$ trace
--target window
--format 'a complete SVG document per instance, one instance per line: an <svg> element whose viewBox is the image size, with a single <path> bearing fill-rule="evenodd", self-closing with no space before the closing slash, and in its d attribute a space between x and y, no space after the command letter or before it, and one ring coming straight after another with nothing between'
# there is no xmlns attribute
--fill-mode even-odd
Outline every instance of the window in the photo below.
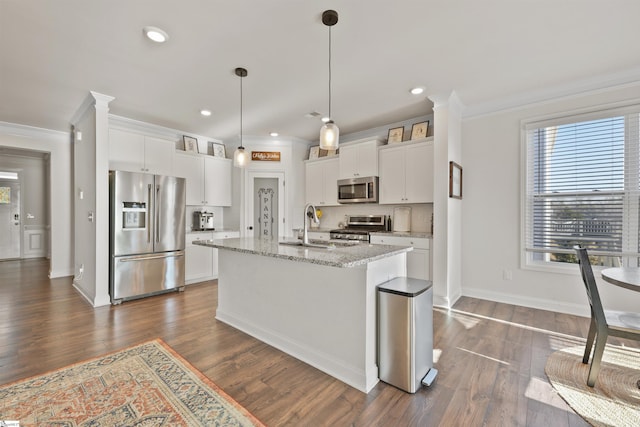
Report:
<svg viewBox="0 0 640 427"><path fill-rule="evenodd" d="M525 227L525 248L528 264L546 264L577 263L573 248L576 244L588 248L593 265L637 265L639 256L640 190L639 132L640 106L633 109L609 111L527 125L525 131L527 167L526 174Z"/></svg>

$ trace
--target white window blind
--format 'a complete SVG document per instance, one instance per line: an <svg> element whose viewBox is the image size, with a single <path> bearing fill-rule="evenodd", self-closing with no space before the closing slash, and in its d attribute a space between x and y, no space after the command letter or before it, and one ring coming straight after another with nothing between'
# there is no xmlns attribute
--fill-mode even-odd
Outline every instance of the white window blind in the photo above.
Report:
<svg viewBox="0 0 640 427"><path fill-rule="evenodd" d="M637 257L640 250L638 238L640 187L639 135L638 128L640 107L632 111L608 111L594 116L565 119L557 123L542 123L526 128L527 162L525 236L526 249L534 261L561 262L576 262L573 247L577 245L588 248L591 255L601 255L600 264L611 264L611 257Z"/></svg>

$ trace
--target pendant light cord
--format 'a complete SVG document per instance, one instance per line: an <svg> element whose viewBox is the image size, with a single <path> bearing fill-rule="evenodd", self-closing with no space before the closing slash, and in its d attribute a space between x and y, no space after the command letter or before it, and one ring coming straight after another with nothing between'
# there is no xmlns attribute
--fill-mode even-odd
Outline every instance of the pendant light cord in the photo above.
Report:
<svg viewBox="0 0 640 427"><path fill-rule="evenodd" d="M242 79L243 81L243 77L241 74L240 79L240 148L244 148L243 145L243 86Z"/></svg>
<svg viewBox="0 0 640 427"><path fill-rule="evenodd" d="M331 26L329 26L329 50L328 48L329 58L328 63L329 65L328 69L329 73L328 72L329 80L329 112L328 110L329 116L329 120L332 120L331 109L331 86L332 82L331 65L331 59L332 55L331 48Z"/></svg>

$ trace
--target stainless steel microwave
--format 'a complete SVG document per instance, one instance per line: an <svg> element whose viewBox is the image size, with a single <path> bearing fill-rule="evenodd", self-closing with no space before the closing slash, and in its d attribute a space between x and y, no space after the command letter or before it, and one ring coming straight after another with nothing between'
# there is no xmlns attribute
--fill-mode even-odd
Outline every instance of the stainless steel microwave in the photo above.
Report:
<svg viewBox="0 0 640 427"><path fill-rule="evenodd" d="M338 192L338 202L343 204L350 203L378 203L378 177L372 176L338 180L337 182Z"/></svg>

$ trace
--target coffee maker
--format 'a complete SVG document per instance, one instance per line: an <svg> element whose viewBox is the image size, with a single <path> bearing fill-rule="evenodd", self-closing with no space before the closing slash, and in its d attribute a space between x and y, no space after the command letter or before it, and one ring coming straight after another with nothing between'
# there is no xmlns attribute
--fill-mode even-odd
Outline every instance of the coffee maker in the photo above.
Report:
<svg viewBox="0 0 640 427"><path fill-rule="evenodd" d="M213 219L214 215L212 212L208 212L195 211L193 214L193 220L192 229L195 231L214 230L213 223Z"/></svg>

